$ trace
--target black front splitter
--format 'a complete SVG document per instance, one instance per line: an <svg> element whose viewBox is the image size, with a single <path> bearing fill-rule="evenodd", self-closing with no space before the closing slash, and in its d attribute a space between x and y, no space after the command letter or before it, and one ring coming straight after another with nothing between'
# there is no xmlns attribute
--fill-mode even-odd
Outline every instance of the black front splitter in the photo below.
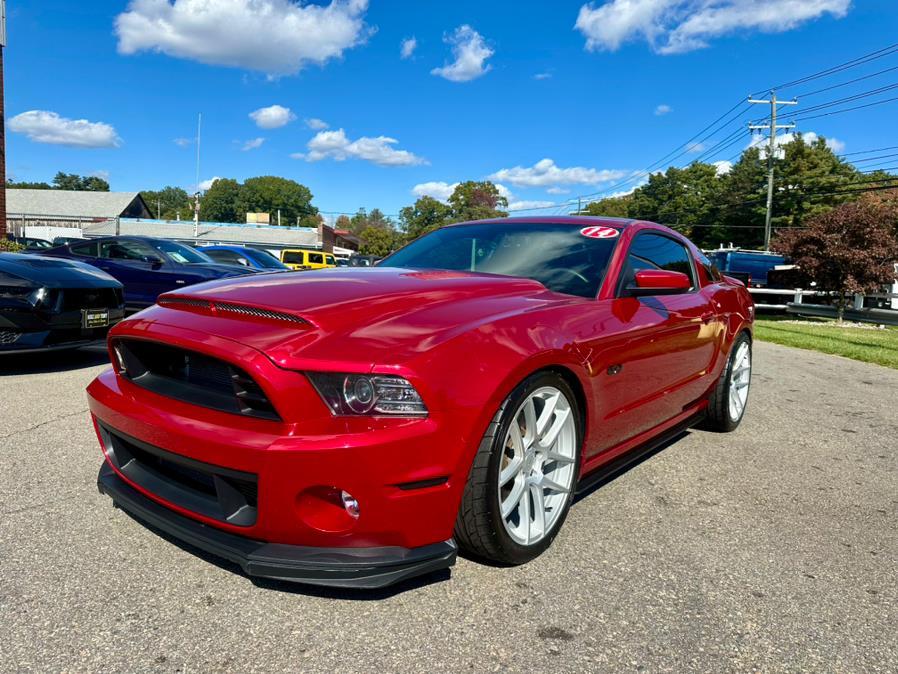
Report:
<svg viewBox="0 0 898 674"><path fill-rule="evenodd" d="M175 538L238 564L250 576L322 586L367 589L383 588L413 577L450 567L455 563L457 547L453 539L417 548L389 547L363 548L326 548L267 543L227 532L186 517L159 504L143 495L128 484L104 461L98 476L99 491L110 496L118 507Z"/></svg>

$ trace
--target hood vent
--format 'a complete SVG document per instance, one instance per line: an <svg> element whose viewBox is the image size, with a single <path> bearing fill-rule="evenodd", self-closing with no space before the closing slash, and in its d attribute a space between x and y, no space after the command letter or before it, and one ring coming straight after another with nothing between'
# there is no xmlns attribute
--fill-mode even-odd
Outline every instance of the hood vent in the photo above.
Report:
<svg viewBox="0 0 898 674"><path fill-rule="evenodd" d="M188 308L207 311L211 313L229 313L271 320L288 322L296 324L309 324L306 320L298 316L284 312L227 302L211 301L186 297L170 296L163 296L158 299L158 304L165 307L176 308Z"/></svg>

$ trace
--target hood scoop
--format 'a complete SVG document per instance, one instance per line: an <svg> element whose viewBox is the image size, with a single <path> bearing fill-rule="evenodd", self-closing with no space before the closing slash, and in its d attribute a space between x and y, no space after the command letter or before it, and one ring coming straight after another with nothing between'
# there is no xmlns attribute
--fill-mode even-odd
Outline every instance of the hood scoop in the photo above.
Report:
<svg viewBox="0 0 898 674"><path fill-rule="evenodd" d="M254 306L221 301L199 299L188 297L163 295L156 301L159 305L168 308L189 310L210 315L236 315L282 322L305 325L311 325L308 321L294 314Z"/></svg>

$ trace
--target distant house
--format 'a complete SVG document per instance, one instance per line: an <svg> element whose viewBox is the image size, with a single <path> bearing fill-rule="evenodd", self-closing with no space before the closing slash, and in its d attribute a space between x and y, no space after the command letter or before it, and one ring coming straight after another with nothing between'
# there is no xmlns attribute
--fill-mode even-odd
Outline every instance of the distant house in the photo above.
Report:
<svg viewBox="0 0 898 674"><path fill-rule="evenodd" d="M139 218L152 218L151 213L139 192L109 192L32 189L8 189L6 190L7 210L7 219L11 230L17 226L80 226L80 223L114 219L118 217Z"/></svg>

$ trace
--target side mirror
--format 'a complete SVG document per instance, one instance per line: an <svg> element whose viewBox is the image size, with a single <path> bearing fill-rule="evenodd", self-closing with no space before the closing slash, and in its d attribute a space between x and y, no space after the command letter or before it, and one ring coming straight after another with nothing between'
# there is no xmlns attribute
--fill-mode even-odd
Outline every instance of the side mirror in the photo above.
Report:
<svg viewBox="0 0 898 674"><path fill-rule="evenodd" d="M635 275L635 285L628 287L627 291L630 296L665 295L682 293L687 291L693 286L690 277L682 272L667 270L653 270L638 270Z"/></svg>

